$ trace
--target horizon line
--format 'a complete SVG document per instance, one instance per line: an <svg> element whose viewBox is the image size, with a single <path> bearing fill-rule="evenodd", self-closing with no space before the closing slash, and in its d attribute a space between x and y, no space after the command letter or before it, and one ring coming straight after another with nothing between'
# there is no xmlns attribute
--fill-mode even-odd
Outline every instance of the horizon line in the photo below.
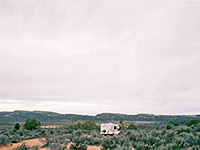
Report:
<svg viewBox="0 0 200 150"><path fill-rule="evenodd" d="M3 111L0 111L0 113L3 112L47 112L61 114L65 115L68 114L75 115L90 116L96 116L102 114L108 114L123 115L147 115L162 116L193 116L200 115L200 114L162 114L146 113L138 113L134 114L130 113L114 112L101 112L91 115L93 114L88 114L72 113L61 113L53 111L47 110L24 110L21 109L17 110L13 110L5 111L7 110Z"/></svg>

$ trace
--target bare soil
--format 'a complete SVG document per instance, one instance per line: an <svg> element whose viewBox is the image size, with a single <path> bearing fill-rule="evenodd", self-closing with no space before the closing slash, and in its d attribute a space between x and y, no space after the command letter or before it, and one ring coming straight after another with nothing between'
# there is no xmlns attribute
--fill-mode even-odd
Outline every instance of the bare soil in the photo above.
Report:
<svg viewBox="0 0 200 150"><path fill-rule="evenodd" d="M0 150L14 150L15 149L23 143L27 143L25 144L30 147L38 145L41 147L43 144L39 139L31 139L29 140L25 140L18 143L15 143L9 144L6 146L2 146L1 145ZM48 148L41 148L41 150L48 150Z"/></svg>
<svg viewBox="0 0 200 150"><path fill-rule="evenodd" d="M26 143L27 146L32 147L37 145L41 147L43 144L40 140L41 139L31 139L29 140L25 140L18 143L15 143L9 144L6 146L0 146L0 150L13 150L15 149L23 143ZM89 146L88 145L87 150L101 150L101 146ZM49 148L40 148L40 150L49 150ZM71 144L70 142L67 146L69 148Z"/></svg>

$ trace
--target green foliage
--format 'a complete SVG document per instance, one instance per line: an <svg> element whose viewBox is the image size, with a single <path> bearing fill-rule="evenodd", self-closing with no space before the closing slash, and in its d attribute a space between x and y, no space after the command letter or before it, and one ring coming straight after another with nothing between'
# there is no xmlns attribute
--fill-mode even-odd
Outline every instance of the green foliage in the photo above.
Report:
<svg viewBox="0 0 200 150"><path fill-rule="evenodd" d="M140 127L140 130L130 130L128 131L123 135L103 140L103 144L102 145L104 150L109 149L114 149L118 150L123 149L123 150L130 149L132 147L138 150L154 150L152 149L159 150L169 150L173 149L175 150L182 149L186 149L190 147L194 147L194 149L200 149L200 138L199 140L200 132L200 126L195 126L194 128L176 127L175 127L170 130L165 130L162 125L158 125L154 124L156 125L142 125L142 127ZM128 144L131 143L131 145Z"/></svg>
<svg viewBox="0 0 200 150"><path fill-rule="evenodd" d="M112 138L106 138L103 140L102 147L103 147L102 150L109 150L107 149L112 150L114 149L119 150L132 150L133 148L132 144L128 137L129 136L125 136L121 135L123 136L115 136Z"/></svg>
<svg viewBox="0 0 200 150"><path fill-rule="evenodd" d="M12 141L11 139L12 143L16 143L20 142L21 139L20 136L21 135L16 134L12 135Z"/></svg>
<svg viewBox="0 0 200 150"><path fill-rule="evenodd" d="M85 138L79 137L74 137L72 141L73 143L72 145L71 143L70 149L75 150L87 150L87 145L85 143Z"/></svg>
<svg viewBox="0 0 200 150"><path fill-rule="evenodd" d="M37 138L41 138L42 143L44 144L43 147L46 147L51 150L67 150L66 145L71 142L72 143L71 149L77 149L82 150L86 149L88 145L93 145L102 146L102 150L130 150L134 149L139 150L181 150L190 148L195 149L200 149L200 126L197 125L189 127L185 126L173 126L173 128L167 131L165 124L157 124L159 123L152 124L148 124L138 125L139 130L127 130L123 133L119 135L111 136L101 136L94 127L93 130L84 130L90 125L94 126L94 124L90 122L76 124L75 127L80 127L77 129L73 128L65 130L67 128L43 129L43 128L32 130L28 130L24 129L13 131L13 127L0 128L0 145L5 145L12 142L16 142L28 139ZM21 150L25 149L35 150L39 147L34 147L30 148L24 144L25 145L21 145ZM87 124L86 128L84 125ZM84 127L82 130L81 127Z"/></svg>
<svg viewBox="0 0 200 150"><path fill-rule="evenodd" d="M110 138L108 138L104 140L102 144L103 149L101 150L109 150L116 149L117 146L116 141Z"/></svg>
<svg viewBox="0 0 200 150"><path fill-rule="evenodd" d="M80 137L82 134L82 132L81 131L77 131L76 134L76 135Z"/></svg>
<svg viewBox="0 0 200 150"><path fill-rule="evenodd" d="M124 124L122 120L120 120L119 124L121 125L125 125Z"/></svg>
<svg viewBox="0 0 200 150"><path fill-rule="evenodd" d="M20 128L20 124L18 123L16 123L14 127L14 130L19 130Z"/></svg>
<svg viewBox="0 0 200 150"><path fill-rule="evenodd" d="M52 142L54 143L50 143L50 150L66 150L66 146L61 145L59 142L54 142L56 143Z"/></svg>
<svg viewBox="0 0 200 150"><path fill-rule="evenodd" d="M187 126L193 126L191 125L197 126L195 125L199 124L199 120L192 120L188 122L187 121Z"/></svg>
<svg viewBox="0 0 200 150"><path fill-rule="evenodd" d="M80 123L80 122L74 125L70 125L66 128L69 129L74 129L78 130L76 129L87 130L96 130L100 128L96 125L96 124L94 120L90 120L86 121L84 123Z"/></svg>
<svg viewBox="0 0 200 150"><path fill-rule="evenodd" d="M70 149L71 150L87 150L87 146L83 144L79 143L81 144L71 144Z"/></svg>
<svg viewBox="0 0 200 150"><path fill-rule="evenodd" d="M179 126L179 123L177 121L175 124L174 122L174 126Z"/></svg>
<svg viewBox="0 0 200 150"><path fill-rule="evenodd" d="M97 128L96 124L94 120L89 120L85 122L82 124L82 129L89 130L93 130L97 129Z"/></svg>
<svg viewBox="0 0 200 150"><path fill-rule="evenodd" d="M41 124L41 122L35 119L29 119L31 118L27 119L25 125L24 123L24 128L28 130L32 130L40 128Z"/></svg>
<svg viewBox="0 0 200 150"><path fill-rule="evenodd" d="M170 125L166 125L166 129L168 130L172 129L172 126Z"/></svg>
<svg viewBox="0 0 200 150"><path fill-rule="evenodd" d="M6 144L10 143L10 141L8 137L9 136L4 135L0 135L0 146L4 145L8 145Z"/></svg>
<svg viewBox="0 0 200 150"><path fill-rule="evenodd" d="M39 150L40 148L40 146L39 145L36 145L32 146L32 149L35 150Z"/></svg>
<svg viewBox="0 0 200 150"><path fill-rule="evenodd" d="M127 129L130 130L137 130L139 128L137 126L132 123L130 124L129 125Z"/></svg>

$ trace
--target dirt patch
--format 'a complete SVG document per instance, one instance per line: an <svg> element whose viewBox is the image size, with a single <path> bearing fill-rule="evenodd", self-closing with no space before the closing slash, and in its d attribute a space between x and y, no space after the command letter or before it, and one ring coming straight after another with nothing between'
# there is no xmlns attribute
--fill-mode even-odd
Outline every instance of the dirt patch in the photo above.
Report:
<svg viewBox="0 0 200 150"><path fill-rule="evenodd" d="M88 147L87 145L87 150L101 150L102 147L100 146L93 146L89 145ZM67 146L68 150L70 148L71 144L74 144L70 142Z"/></svg>
<svg viewBox="0 0 200 150"><path fill-rule="evenodd" d="M100 146L89 146L88 145L87 150L101 150L102 147Z"/></svg>
<svg viewBox="0 0 200 150"><path fill-rule="evenodd" d="M2 146L1 145L0 150L14 150L15 149L23 143L27 143L25 144L30 147L38 145L41 147L43 144L40 140L41 139L31 139L29 140L25 140L18 143L15 143L9 144L6 146ZM50 150L47 148L41 148L41 150Z"/></svg>
<svg viewBox="0 0 200 150"><path fill-rule="evenodd" d="M0 150L13 150L15 149L23 143L27 143L25 144L30 147L35 146L37 145L41 147L43 144L40 140L41 139L32 139L28 140L25 140L18 143L15 143L9 144L6 146L0 146ZM101 146L89 146L88 145L87 150L101 150ZM40 148L40 150L49 150L49 148ZM70 143L66 146L69 148L71 147L69 146L73 143Z"/></svg>

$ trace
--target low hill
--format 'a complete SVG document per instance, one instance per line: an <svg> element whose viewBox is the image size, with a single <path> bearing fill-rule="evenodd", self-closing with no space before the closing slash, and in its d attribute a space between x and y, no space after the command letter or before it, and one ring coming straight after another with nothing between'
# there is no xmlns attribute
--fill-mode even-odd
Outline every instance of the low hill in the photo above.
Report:
<svg viewBox="0 0 200 150"><path fill-rule="evenodd" d="M0 123L4 123L19 122L26 122L24 121L28 118L34 118L41 121L42 122L47 122L62 123L73 121L84 121L89 119L93 119L93 117L91 116L82 115L70 114L61 114L53 112L41 111L27 111L15 110L17 111L9 112L0 112Z"/></svg>
<svg viewBox="0 0 200 150"><path fill-rule="evenodd" d="M124 114L120 114L106 113L98 114L95 116L84 115L68 114L61 114L53 112L41 111L29 111L15 110L17 111L9 112L0 112L0 124L5 123L24 122L28 118L34 118L39 120L44 123L44 122L49 123L54 123L58 124L74 122L81 121L85 121L91 119L93 119L98 122L103 122L122 121L126 121L130 122L137 121L147 121L164 122L168 122L172 121L176 122L192 120L193 119L200 120L200 115L164 115L144 114L130 115Z"/></svg>

